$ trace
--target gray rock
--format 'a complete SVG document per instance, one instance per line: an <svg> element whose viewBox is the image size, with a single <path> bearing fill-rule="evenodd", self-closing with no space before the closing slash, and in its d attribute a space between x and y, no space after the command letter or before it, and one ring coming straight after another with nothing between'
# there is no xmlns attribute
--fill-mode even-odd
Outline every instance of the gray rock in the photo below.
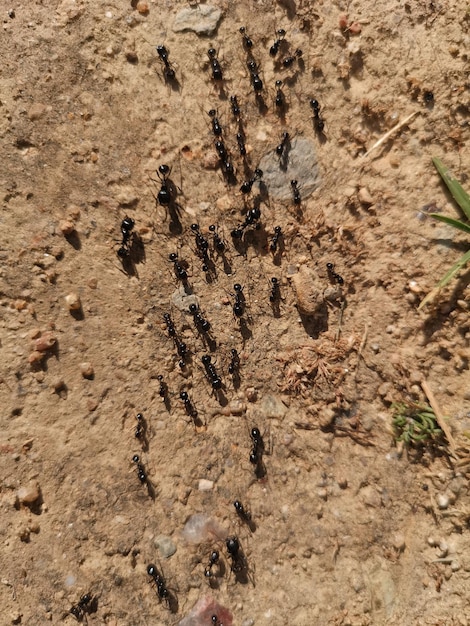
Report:
<svg viewBox="0 0 470 626"><path fill-rule="evenodd" d="M222 15L222 11L218 8L210 5L204 5L200 4L194 7L188 7L183 9L176 15L173 27L173 32L193 31L200 35L212 35L216 29Z"/></svg>
<svg viewBox="0 0 470 626"><path fill-rule="evenodd" d="M260 405L260 409L267 418L282 419L285 415L287 411L287 408L283 402L276 396L269 394L262 399Z"/></svg>
<svg viewBox="0 0 470 626"><path fill-rule="evenodd" d="M291 180L297 180L302 200L306 198L319 186L321 179L314 144L309 138L292 138L285 162L277 155L275 150L268 153L261 159L259 166L263 173L262 181L266 186L271 197L284 201L292 201L292 195Z"/></svg>
<svg viewBox="0 0 470 626"><path fill-rule="evenodd" d="M167 558L171 557L176 552L177 548L175 544L170 537L164 535L160 535L155 538L155 546L159 551L162 557Z"/></svg>

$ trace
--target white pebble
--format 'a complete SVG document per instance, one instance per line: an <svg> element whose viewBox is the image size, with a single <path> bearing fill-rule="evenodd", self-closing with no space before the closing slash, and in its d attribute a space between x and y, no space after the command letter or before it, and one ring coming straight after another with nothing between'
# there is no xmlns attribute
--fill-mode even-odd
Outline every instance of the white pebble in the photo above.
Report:
<svg viewBox="0 0 470 626"><path fill-rule="evenodd" d="M449 505L449 499L447 495L445 494L438 494L436 498L437 503L439 508L442 509L447 509Z"/></svg>
<svg viewBox="0 0 470 626"><path fill-rule="evenodd" d="M209 491L213 489L214 483L213 481L206 479L200 479L198 485L198 489L201 491Z"/></svg>
<svg viewBox="0 0 470 626"><path fill-rule="evenodd" d="M80 298L78 294L74 292L72 292L66 296L65 297L65 301L70 311L76 311L81 309L81 303Z"/></svg>

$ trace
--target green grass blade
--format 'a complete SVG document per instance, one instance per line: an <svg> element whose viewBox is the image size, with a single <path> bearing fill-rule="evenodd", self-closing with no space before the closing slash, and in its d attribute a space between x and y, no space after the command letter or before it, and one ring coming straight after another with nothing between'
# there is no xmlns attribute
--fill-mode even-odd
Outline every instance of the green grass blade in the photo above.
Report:
<svg viewBox="0 0 470 626"><path fill-rule="evenodd" d="M435 297L442 287L446 285L470 260L470 249L457 261L437 284L433 290L426 296L420 304L418 310L422 309L423 307Z"/></svg>
<svg viewBox="0 0 470 626"><path fill-rule="evenodd" d="M449 170L438 157L433 157L432 159L433 163L450 192L452 196L464 213L467 219L470 220L470 197L457 180L451 176Z"/></svg>
<svg viewBox="0 0 470 626"><path fill-rule="evenodd" d="M430 213L428 215L455 228L463 231L470 235L470 224L467 224L459 220L450 217L435 213Z"/></svg>

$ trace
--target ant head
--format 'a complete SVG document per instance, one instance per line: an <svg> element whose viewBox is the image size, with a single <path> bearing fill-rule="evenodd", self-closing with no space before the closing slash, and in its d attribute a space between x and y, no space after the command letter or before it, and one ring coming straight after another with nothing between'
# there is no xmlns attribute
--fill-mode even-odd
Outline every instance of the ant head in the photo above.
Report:
<svg viewBox="0 0 470 626"><path fill-rule="evenodd" d="M281 234L282 231L281 226L280 227L279 225L274 228L274 233L277 234Z"/></svg>
<svg viewBox="0 0 470 626"><path fill-rule="evenodd" d="M205 365L211 363L211 356L209 355L204 355L201 359L202 363Z"/></svg>
<svg viewBox="0 0 470 626"><path fill-rule="evenodd" d="M210 224L208 228L210 232L215 232L216 230L216 225L214 224Z"/></svg>
<svg viewBox="0 0 470 626"><path fill-rule="evenodd" d="M134 455L132 458L132 460L134 463L138 463L140 460L139 456L138 455Z"/></svg>
<svg viewBox="0 0 470 626"><path fill-rule="evenodd" d="M260 168L256 168L254 172L255 177L259 179L260 178L263 176L263 172Z"/></svg>
<svg viewBox="0 0 470 626"><path fill-rule="evenodd" d="M140 421L141 420L143 419L143 414L139 413L136 415L136 419Z"/></svg>
<svg viewBox="0 0 470 626"><path fill-rule="evenodd" d="M231 351L231 353L233 357L237 357L238 355L238 353L236 349L232 348Z"/></svg>
<svg viewBox="0 0 470 626"><path fill-rule="evenodd" d="M212 118L216 116L216 110L214 109L212 109L208 111L208 115Z"/></svg>
<svg viewBox="0 0 470 626"><path fill-rule="evenodd" d="M282 80L276 80L275 85L277 89L278 87L278 89L283 85Z"/></svg>
<svg viewBox="0 0 470 626"><path fill-rule="evenodd" d="M294 179L290 181L290 183L292 187L296 187L298 185L298 181Z"/></svg>
<svg viewBox="0 0 470 626"><path fill-rule="evenodd" d="M121 229L127 231L131 231L135 225L135 221L131 218L129 217L125 217L122 221L121 225Z"/></svg>
<svg viewBox="0 0 470 626"><path fill-rule="evenodd" d="M261 431L257 428L255 426L251 431L251 435L252 439L259 439L261 435L260 432Z"/></svg>
<svg viewBox="0 0 470 626"><path fill-rule="evenodd" d="M277 34L279 37L283 37L287 34L286 33L285 29L281 28L277 30Z"/></svg>
<svg viewBox="0 0 470 626"><path fill-rule="evenodd" d="M80 598L80 602L84 605L85 605L89 603L91 599L91 595L89 594L85 594Z"/></svg>
<svg viewBox="0 0 470 626"><path fill-rule="evenodd" d="M197 312L198 308L196 304L194 303L189 306L189 312L193 314Z"/></svg>
<svg viewBox="0 0 470 626"><path fill-rule="evenodd" d="M207 55L208 53L209 58L212 58L216 56L216 51L212 46L208 51Z"/></svg>
<svg viewBox="0 0 470 626"><path fill-rule="evenodd" d="M149 564L147 568L147 571L148 575L153 576L157 573L157 570L155 565L151 564Z"/></svg>
<svg viewBox="0 0 470 626"><path fill-rule="evenodd" d="M238 283L235 283L233 287L235 291L235 292L240 293L242 290L242 285Z"/></svg>
<svg viewBox="0 0 470 626"><path fill-rule="evenodd" d="M247 62L247 66L249 70L255 71L257 66L256 67L256 62L254 60L250 60Z"/></svg>
<svg viewBox="0 0 470 626"><path fill-rule="evenodd" d="M170 168L168 165L164 164L161 164L158 169L159 173L163 176L167 176L170 172Z"/></svg>
<svg viewBox="0 0 470 626"><path fill-rule="evenodd" d="M242 510L243 508L242 503L241 505L240 501L237 500L233 502L234 508L238 511Z"/></svg>
<svg viewBox="0 0 470 626"><path fill-rule="evenodd" d="M180 396L181 400L185 401L188 400L188 393L186 391L182 391L181 393L180 391Z"/></svg>
<svg viewBox="0 0 470 626"><path fill-rule="evenodd" d="M310 99L309 103L313 110L316 111L319 109L319 104L317 100L315 99Z"/></svg>
<svg viewBox="0 0 470 626"><path fill-rule="evenodd" d="M169 260L172 262L174 262L176 261L178 257L177 253L171 253L169 256Z"/></svg>
<svg viewBox="0 0 470 626"><path fill-rule="evenodd" d="M196 223L192 223L190 227L193 232L195 232L199 231L199 225Z"/></svg>
<svg viewBox="0 0 470 626"><path fill-rule="evenodd" d="M300 49L296 49L295 53L293 54L297 57L300 58L303 54L302 50Z"/></svg>
<svg viewBox="0 0 470 626"><path fill-rule="evenodd" d="M276 277L272 277L271 279L271 283L274 285L276 285L278 283L278 279Z"/></svg>

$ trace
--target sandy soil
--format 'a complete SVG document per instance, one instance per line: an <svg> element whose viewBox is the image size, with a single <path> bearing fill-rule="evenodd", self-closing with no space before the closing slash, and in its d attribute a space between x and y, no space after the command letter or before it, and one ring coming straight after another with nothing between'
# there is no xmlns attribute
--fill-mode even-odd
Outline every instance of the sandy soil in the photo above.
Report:
<svg viewBox="0 0 470 626"><path fill-rule="evenodd" d="M465 0L411 0L214 2L223 12L216 32L209 36L172 31L176 13L190 4L162 0L144 3L47 1L2 4L1 134L1 407L0 624L103 624L123 626L178 623L201 597L209 595L232 613L234 625L470 625L470 505L466 465L459 467L449 447L417 457L396 446L391 433L392 402L425 400L421 382L426 380L458 443L470 428L469 305L468 273L460 275L429 309L417 311L419 302L468 245L468 238L420 214L423 209L458 215L430 160L438 155L469 189L469 3ZM244 198L238 189L246 176L235 138L237 130L227 97L238 95L251 172L286 132L315 142L321 183L300 205L263 196L259 231L250 225L236 248L230 232L244 222L258 191ZM215 224L226 243L225 259L212 252L214 271L207 281L190 226L195 222L211 241L208 225ZM215 107L238 184L228 185L219 168L208 114ZM239 26L246 26L264 85L265 110L260 111L250 82ZM304 55L288 69L278 68L268 53L279 27L287 30L279 59L300 47ZM161 187L155 173L161 164L170 165L175 204L168 210L154 199ZM203 543L189 543L182 533L188 519L199 512L210 517ZM231 571L225 538L237 535L246 559L246 576ZM167 312L191 354L182 370L162 317ZM186 309L197 301L217 347L211 352ZM188 275L187 291L198 297L186 300L167 255L175 252ZM155 563L174 601L160 601L146 568ZM203 572L212 550L219 550L225 571L208 583ZM208 353L224 387L214 394L200 360ZM225 77L221 87L212 81L207 50L214 45ZM249 462L254 445L250 429L258 427L266 448L258 467ZM166 46L177 81L166 80L156 45ZM287 102L285 116L275 112L275 80L282 79ZM120 259L121 223L127 216L136 222L124 246L130 255ZM242 319L233 314L235 282L242 285L245 302ZM238 519L232 502L238 499L252 515L253 528ZM148 446L135 437L138 412L146 419ZM240 354L240 381L228 373L232 348ZM187 390L199 417L189 418L178 394ZM308 100L317 99L325 130L319 134ZM299 315L298 299L313 299L315 315ZM274 307L269 300L272 276L279 280L281 298ZM411 119L366 155L378 139L411 114ZM275 256L269 248L276 225L284 233ZM136 453L147 472L142 485L133 458ZM341 290L326 268L328 262L344 280ZM162 556L162 536L176 552L169 558ZM301 265L313 271L310 279L293 277ZM160 396L160 374L168 387L166 404ZM84 593L93 599L75 608Z"/></svg>

